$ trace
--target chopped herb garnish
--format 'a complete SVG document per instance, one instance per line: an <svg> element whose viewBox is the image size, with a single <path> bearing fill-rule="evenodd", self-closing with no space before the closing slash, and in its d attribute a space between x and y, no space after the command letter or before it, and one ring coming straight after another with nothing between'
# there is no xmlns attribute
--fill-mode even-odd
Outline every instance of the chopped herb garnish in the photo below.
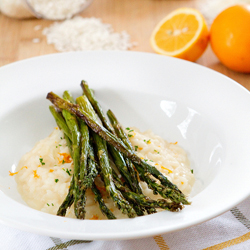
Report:
<svg viewBox="0 0 250 250"><path fill-rule="evenodd" d="M54 206L53 202L51 205Z"/></svg>
<svg viewBox="0 0 250 250"><path fill-rule="evenodd" d="M144 159L145 162L149 160L148 159Z"/></svg>
<svg viewBox="0 0 250 250"><path fill-rule="evenodd" d="M158 155L159 153L159 151L155 150L153 151L156 152Z"/></svg>
<svg viewBox="0 0 250 250"><path fill-rule="evenodd" d="M139 146L135 146L135 151L137 151L138 147Z"/></svg>
<svg viewBox="0 0 250 250"><path fill-rule="evenodd" d="M191 173L193 174L193 169L191 169Z"/></svg>
<svg viewBox="0 0 250 250"><path fill-rule="evenodd" d="M60 143L59 146L62 146Z"/></svg>
<svg viewBox="0 0 250 250"><path fill-rule="evenodd" d="M61 136L60 139L63 139Z"/></svg>
<svg viewBox="0 0 250 250"><path fill-rule="evenodd" d="M70 177L71 175L71 174L68 169L67 167L66 174L67 172ZM71 171L71 170L70 169L70 171Z"/></svg>
<svg viewBox="0 0 250 250"><path fill-rule="evenodd" d="M48 204L47 202L47 206L51 206Z"/></svg>
<svg viewBox="0 0 250 250"><path fill-rule="evenodd" d="M39 158L40 163L43 165L45 165L44 161L43 163L43 158Z"/></svg>
<svg viewBox="0 0 250 250"><path fill-rule="evenodd" d="M62 161L62 164L66 163L65 162L64 158Z"/></svg>
<svg viewBox="0 0 250 250"><path fill-rule="evenodd" d="M126 130L130 130L129 126L128 128L127 126Z"/></svg>
<svg viewBox="0 0 250 250"><path fill-rule="evenodd" d="M134 135L128 134L128 137L132 137Z"/></svg>
<svg viewBox="0 0 250 250"><path fill-rule="evenodd" d="M55 179L56 184L59 180L60 179Z"/></svg>

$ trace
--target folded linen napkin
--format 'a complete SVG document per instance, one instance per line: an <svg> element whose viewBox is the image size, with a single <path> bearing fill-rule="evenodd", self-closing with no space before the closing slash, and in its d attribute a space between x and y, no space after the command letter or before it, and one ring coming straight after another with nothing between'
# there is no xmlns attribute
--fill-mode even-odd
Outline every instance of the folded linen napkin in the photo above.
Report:
<svg viewBox="0 0 250 250"><path fill-rule="evenodd" d="M133 249L138 250L142 249L159 250L217 250L221 249L232 250L245 250L250 249L250 197L236 207L225 213L215 218L201 224L179 231L162 235L141 239L117 241L86 241L62 239L44 236L26 232L0 224L0 249L3 250L75 250L85 249L94 250L98 249L107 250L129 250Z"/></svg>

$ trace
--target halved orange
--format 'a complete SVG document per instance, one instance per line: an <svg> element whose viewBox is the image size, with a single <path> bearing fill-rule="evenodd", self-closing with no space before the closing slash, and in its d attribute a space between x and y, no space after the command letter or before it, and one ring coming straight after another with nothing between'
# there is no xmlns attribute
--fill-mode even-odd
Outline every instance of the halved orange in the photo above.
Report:
<svg viewBox="0 0 250 250"><path fill-rule="evenodd" d="M197 10L192 8L181 8L174 11L169 14L162 20L158 24L155 28L151 36L150 41L152 47L154 51L160 54L179 58L191 61L195 61L202 55L206 48L208 44L209 40L209 33L207 25L205 20L201 13Z"/></svg>

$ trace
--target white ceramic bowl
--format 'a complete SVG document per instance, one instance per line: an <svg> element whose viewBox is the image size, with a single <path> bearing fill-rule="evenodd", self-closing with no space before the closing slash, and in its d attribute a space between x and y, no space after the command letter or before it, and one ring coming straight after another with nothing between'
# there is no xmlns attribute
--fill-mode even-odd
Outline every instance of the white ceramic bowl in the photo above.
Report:
<svg viewBox="0 0 250 250"><path fill-rule="evenodd" d="M0 104L1 108L0 121L0 157L1 161L0 174L0 222L13 227L32 232L56 237L90 240L133 239L171 232L192 226L210 219L232 208L250 195L250 173L249 169L250 157L250 93L236 82L214 71L190 62L148 53L130 52L87 52L60 53L34 58L14 63L0 68ZM177 141L188 153L196 179L191 197L192 205L177 213L163 212L133 219L96 221L90 220L85 221L54 216L29 208L22 200L17 191L14 179L8 172L13 171L22 155L33 147L36 142L48 136L56 124L48 110L50 103L45 97L50 90L60 95L66 89L77 95L81 94L80 82L83 78L95 91L97 97L104 109L111 108L125 126L135 126L143 130L150 128L157 134L170 141Z"/></svg>

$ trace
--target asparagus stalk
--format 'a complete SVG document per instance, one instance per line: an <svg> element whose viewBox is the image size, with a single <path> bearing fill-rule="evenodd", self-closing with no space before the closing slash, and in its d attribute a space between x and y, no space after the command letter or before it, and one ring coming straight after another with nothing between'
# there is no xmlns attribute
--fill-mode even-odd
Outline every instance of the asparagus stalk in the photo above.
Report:
<svg viewBox="0 0 250 250"><path fill-rule="evenodd" d="M117 119L111 110L108 110L107 114L110 121L114 129L116 134L122 141L129 150L133 151L133 148L126 134L119 123ZM134 184L135 189L131 191L135 191L137 193L142 194L142 191L138 181L137 174L137 173L134 169L133 165L130 159L126 158L125 160L128 168L132 177Z"/></svg>
<svg viewBox="0 0 250 250"><path fill-rule="evenodd" d="M52 92L49 92L47 97L53 104L59 108L67 110L73 114L77 115L79 118L83 119L90 128L101 137L106 141L114 146L135 164L142 166L145 171L151 174L156 178L159 179L162 184L163 185L172 189L175 193L181 203L185 204L189 204L184 195L178 188L178 187L169 181L159 170L142 160L136 155L134 151L130 150L125 146L123 142L97 122L85 111L79 108L79 106L69 103L65 101L61 98Z"/></svg>
<svg viewBox="0 0 250 250"><path fill-rule="evenodd" d="M151 178L149 174L144 171L142 167L136 164L135 165L136 169L138 170L139 174L141 180L147 183L148 187L153 190L154 194L160 194L163 198L167 199L171 199L173 202L178 203L184 203L182 204L187 205L191 204L186 202L187 201L180 201L180 197L170 188L157 183L154 179Z"/></svg>
<svg viewBox="0 0 250 250"><path fill-rule="evenodd" d="M82 188L85 189L91 188L94 181L98 174L97 165L94 158L94 151L93 147L90 142L88 153L88 162L87 167L88 165L87 172L88 172L87 175L82 184Z"/></svg>
<svg viewBox="0 0 250 250"><path fill-rule="evenodd" d="M80 129L81 137L81 141L80 146L81 144L80 153L80 164L78 176L78 182L76 191L77 193L75 197L75 213L78 219L84 219L85 217L86 212L85 208L86 202L86 197L85 192L86 194L86 188L83 187L83 184L86 178L87 174L87 162L88 158L89 142L89 133L88 128L84 121L80 119L79 120Z"/></svg>
<svg viewBox="0 0 250 250"><path fill-rule="evenodd" d="M122 212L127 214L131 218L136 216L136 214L133 208L129 203L129 202L124 199L122 195L116 188L113 182L112 173L112 169L110 165L109 160L106 142L98 135L93 132L91 133L94 139L96 145L99 162L100 167L104 181L105 186L108 193L113 200L117 206ZM76 99L78 104L80 105L83 110L84 107L85 112L88 113L91 118L97 122L97 117L93 109L86 96L81 96Z"/></svg>
<svg viewBox="0 0 250 250"><path fill-rule="evenodd" d="M79 183L80 163L80 145L81 135L78 123L76 117L69 112L65 110L62 110L63 115L70 130L71 130L72 136L72 150L73 154L74 170L73 179L74 177L74 187L73 191L74 199L74 208L75 214L78 219L79 216L77 206L79 206L79 204L77 204L77 202L79 198L80 189L79 188Z"/></svg>
<svg viewBox="0 0 250 250"><path fill-rule="evenodd" d="M56 122L58 127L63 131L64 135L65 135L72 140L72 137L71 132L66 123L64 118L63 118L62 114L58 112L54 106L49 106L49 109L54 118Z"/></svg>
<svg viewBox="0 0 250 250"><path fill-rule="evenodd" d="M75 100L72 95L69 91L65 90L63 94L63 97L64 99L69 101L70 102L75 104L76 103Z"/></svg>
<svg viewBox="0 0 250 250"><path fill-rule="evenodd" d="M60 206L57 212L58 217L59 216L63 216L64 217L66 215L67 209L71 207L71 206L74 202L74 196L73 192L74 188L74 178L72 178L71 181L68 193L62 204Z"/></svg>
<svg viewBox="0 0 250 250"><path fill-rule="evenodd" d="M132 177L129 171L128 170L127 165L125 159L124 159L119 151L111 145L108 145L108 149L110 153L114 163L116 167L117 167L125 181L130 188L135 192L137 191L138 193L136 183L134 182Z"/></svg>
<svg viewBox="0 0 250 250"><path fill-rule="evenodd" d="M97 114L102 122L105 128L109 130L111 133L115 134L115 132L113 128L108 121L105 116L101 106L97 100L96 99L93 93L89 87L86 81L83 80L81 83L81 86L85 95L86 95L89 101Z"/></svg>
<svg viewBox="0 0 250 250"><path fill-rule="evenodd" d="M99 203L99 207L103 214L109 219L116 219L116 217L114 215L106 205L101 195L94 182L94 180L96 177L98 173L97 169L97 165L95 161L94 150L90 140L89 152L88 163L88 173L87 177L84 182L83 185L84 188L90 188L91 186L92 191L95 195L95 200Z"/></svg>
<svg viewBox="0 0 250 250"><path fill-rule="evenodd" d="M141 193L141 190L139 185L138 184L137 176L134 172L134 168L132 167L131 169L131 165L126 166L126 162L123 158L122 154L118 151L112 145L108 145L108 148L111 155L113 159L115 164L120 171L127 184L128 184L133 191ZM105 128L111 132L113 134L115 134L115 131L106 118L103 111L101 106L97 100L96 99L93 93L86 82L87 81L82 81L81 84L83 91L86 96L97 114L102 122ZM129 169L127 168L130 167Z"/></svg>
<svg viewBox="0 0 250 250"><path fill-rule="evenodd" d="M68 147L72 158L72 147L70 138L72 139L71 133L62 115L56 110L54 106L50 106L49 108L58 126L64 133L65 138L67 141ZM57 212L57 215L60 216L65 216L68 208L73 204L74 200L73 192L74 186L74 179L72 178L70 185L70 187L67 195L63 202L60 206Z"/></svg>
<svg viewBox="0 0 250 250"><path fill-rule="evenodd" d="M93 182L92 191L94 193L96 201L100 204L99 205L100 209L105 216L109 219L116 219L116 217L114 215L106 205L102 197L100 192L97 188L95 184Z"/></svg>
<svg viewBox="0 0 250 250"><path fill-rule="evenodd" d="M137 194L131 191L125 186L121 185L118 181L115 180L115 184L116 186L128 200L132 201L138 204L143 207L154 208L160 208L171 211L177 211L182 209L182 205L179 203L177 203L163 199L154 200L142 194Z"/></svg>
<svg viewBox="0 0 250 250"><path fill-rule="evenodd" d="M118 138L120 138L127 147L128 148L131 150L133 150L133 147L129 140L129 137L128 139L127 135L123 129L121 125L118 121L116 117L112 111L110 110L108 110L107 113L109 119L114 129L116 134L117 134Z"/></svg>
<svg viewBox="0 0 250 250"><path fill-rule="evenodd" d="M85 208L86 202L86 188L83 187L83 183L86 177L87 173L88 149L89 151L89 132L88 127L82 119L77 120L75 116L71 114L64 110L63 111L64 116L72 120L68 121L69 127L72 131L72 135L76 134L77 138L77 148L78 146L77 153L79 150L80 156L79 162L74 162L74 177L75 181L74 192L74 208L75 214L78 219L84 219L86 212ZM64 91L63 96L64 99L72 103L76 103L73 97L69 91ZM73 158L75 152L73 150ZM78 166L79 163L79 169L76 169ZM77 161L79 156L77 154ZM80 136L80 142L78 141Z"/></svg>
<svg viewBox="0 0 250 250"><path fill-rule="evenodd" d="M121 191L125 191L119 188L119 187L123 186L126 187L126 190L127 192L131 192L131 190L127 187L126 186L126 184L125 186L123 182L118 176L117 174L113 169L112 174L113 172L114 182L116 186L122 193L124 196L124 192ZM135 200L130 199L130 201L134 208L138 216L140 216L144 215L145 210L144 207L140 206L141 205L136 202L135 201ZM151 214L151 213L155 213L156 211L153 207L152 209L150 208L146 208L148 213Z"/></svg>

